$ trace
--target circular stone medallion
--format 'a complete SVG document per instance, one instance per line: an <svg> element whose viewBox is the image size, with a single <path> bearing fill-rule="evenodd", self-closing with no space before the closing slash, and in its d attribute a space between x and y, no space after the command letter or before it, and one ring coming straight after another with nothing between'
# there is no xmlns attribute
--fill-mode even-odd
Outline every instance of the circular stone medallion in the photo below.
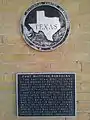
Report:
<svg viewBox="0 0 90 120"><path fill-rule="evenodd" d="M21 21L21 31L26 42L29 45L33 48L37 50L44 51L49 51L53 50L63 43L65 40L69 32L70 26L70 25L67 14L63 9L63 8L53 3L49 2L41 2L39 3L35 3L37 4L33 5L25 12L23 17Z"/></svg>

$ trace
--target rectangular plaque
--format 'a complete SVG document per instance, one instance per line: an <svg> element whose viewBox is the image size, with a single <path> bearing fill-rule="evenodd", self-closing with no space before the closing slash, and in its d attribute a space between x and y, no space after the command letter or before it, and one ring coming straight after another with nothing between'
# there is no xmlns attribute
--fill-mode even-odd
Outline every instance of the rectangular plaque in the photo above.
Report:
<svg viewBox="0 0 90 120"><path fill-rule="evenodd" d="M75 73L63 73L57 72L59 73L17 73L16 76L16 86L17 104L17 115L20 116L75 116L76 114L76 100L75 96L76 91L75 78Z"/></svg>

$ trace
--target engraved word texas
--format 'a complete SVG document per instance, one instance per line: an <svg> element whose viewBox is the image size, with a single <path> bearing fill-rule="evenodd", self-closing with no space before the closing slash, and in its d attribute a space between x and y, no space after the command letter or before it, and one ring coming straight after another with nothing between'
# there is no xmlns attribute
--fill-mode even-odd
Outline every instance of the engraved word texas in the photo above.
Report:
<svg viewBox="0 0 90 120"><path fill-rule="evenodd" d="M45 12L43 11L37 11L37 17L36 15L37 19L37 23L35 24L36 23L32 24L29 24L29 26L35 31L33 32L39 33L37 32L42 31L44 33L48 40L53 41L52 36L54 34L61 28L61 25L58 17L47 17L45 16Z"/></svg>

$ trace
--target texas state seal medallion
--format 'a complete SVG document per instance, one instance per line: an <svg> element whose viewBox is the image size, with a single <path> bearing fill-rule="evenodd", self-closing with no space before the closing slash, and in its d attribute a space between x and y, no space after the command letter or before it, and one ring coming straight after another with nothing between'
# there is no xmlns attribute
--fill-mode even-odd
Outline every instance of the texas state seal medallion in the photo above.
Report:
<svg viewBox="0 0 90 120"><path fill-rule="evenodd" d="M69 32L70 27L70 23L66 12L61 6L54 4L56 3L46 2L39 2L41 3L36 3L36 4L31 6L24 14L24 15L21 20L21 31L24 39L28 45L37 50L42 51L50 51L55 49L61 45L66 39L67 36Z"/></svg>

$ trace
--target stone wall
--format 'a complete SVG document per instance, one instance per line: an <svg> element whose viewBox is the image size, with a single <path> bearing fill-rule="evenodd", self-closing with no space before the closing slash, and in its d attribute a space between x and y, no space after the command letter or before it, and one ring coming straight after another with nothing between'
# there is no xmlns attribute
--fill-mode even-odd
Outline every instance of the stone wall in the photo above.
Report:
<svg viewBox="0 0 90 120"><path fill-rule="evenodd" d="M20 118L16 117L16 111L15 90L15 73L20 72L48 72L55 71L61 72L65 71L76 72L77 78L76 82L77 84L77 115L76 120L90 120L90 0L51 0L51 2L55 2L60 5L64 7L68 13L70 19L71 27L70 34L66 41L62 46L51 52L41 52L34 50L27 45L26 44L20 34L20 29L19 31L21 17L26 9L33 4L40 1L41 0L0 0L0 120L29 120L33 119L35 120L39 120L39 118ZM45 117L44 120L48 120ZM63 119L59 119L57 120L61 120Z"/></svg>

